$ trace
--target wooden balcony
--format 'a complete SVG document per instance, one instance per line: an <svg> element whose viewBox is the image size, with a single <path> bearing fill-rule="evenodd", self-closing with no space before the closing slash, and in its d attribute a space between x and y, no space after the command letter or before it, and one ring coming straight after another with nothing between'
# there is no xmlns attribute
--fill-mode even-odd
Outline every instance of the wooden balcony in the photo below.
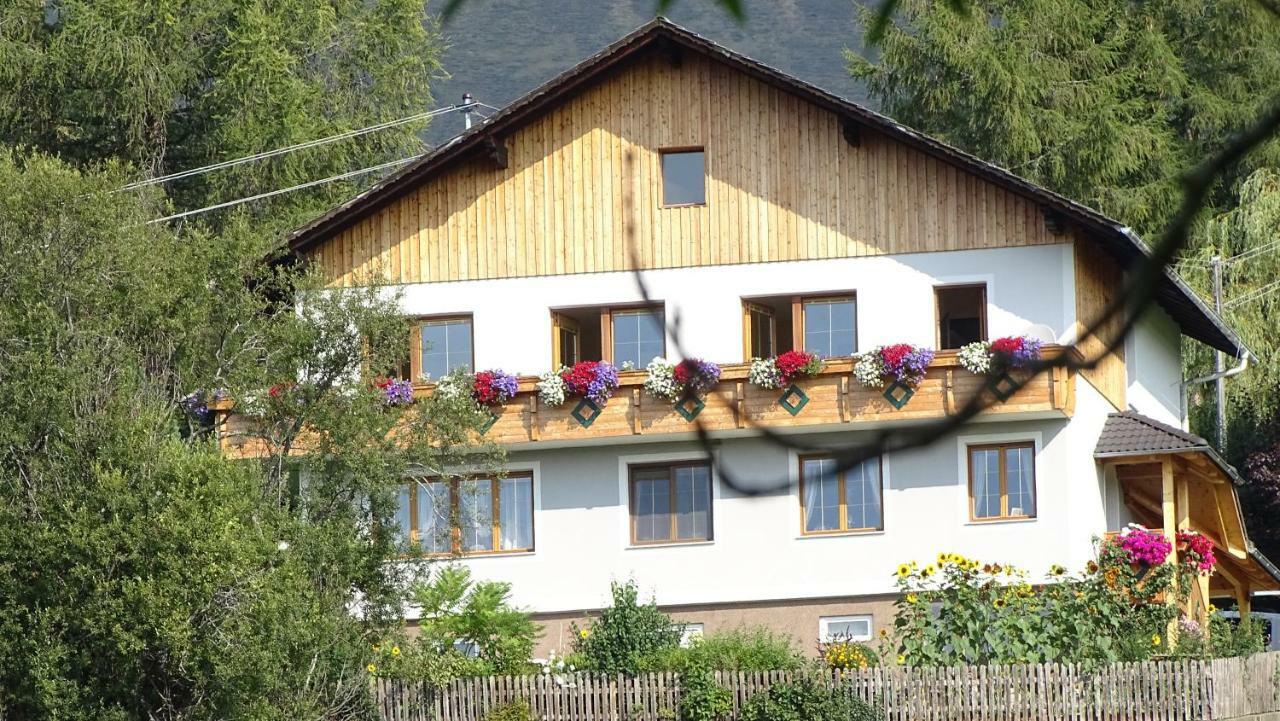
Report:
<svg viewBox="0 0 1280 721"><path fill-rule="evenodd" d="M779 402L785 390L765 390L749 384L747 363L723 366L719 385L693 420L686 419L671 403L643 391L644 371L620 373L620 389L593 418L591 408L580 409L588 424L573 416L580 399L572 398L559 407L551 407L539 402L535 378L521 378L519 396L500 410L493 425L485 431L485 438L507 445L559 445L599 439L693 434L696 422L712 433L748 432L754 426L825 429L844 425L852 428L874 424L939 419L955 412L977 394L983 394L990 403L983 415L1028 415L1070 417L1074 403L1072 373L1060 367L1035 377L1013 396L1001 402L987 386L987 379L961 368L954 352L938 352L925 378L905 405L898 409L878 390L864 388L852 376L853 359L830 360L820 375L795 382L807 399L792 397L793 406L803 404L794 414ZM1055 357L1065 350L1056 346L1045 348L1046 357ZM427 386L418 392L432 392Z"/></svg>
<svg viewBox="0 0 1280 721"><path fill-rule="evenodd" d="M518 396L496 412L494 423L483 431L484 438L511 447L544 447L584 444L606 440L671 440L693 436L696 422L715 435L749 434L753 427L824 430L854 429L888 423L935 420L954 413L978 393L989 403L982 416L1070 417L1074 404L1073 372L1059 367L1033 378L1013 396L1002 401L987 387L987 379L961 368L954 352L939 352L911 398L898 409L878 390L863 388L852 376L852 359L830 360L820 375L795 382L802 395L793 395L791 411L779 402L786 390L765 390L749 384L747 363L723 366L721 380L694 418L689 420L670 403L643 391L644 371L621 372L619 390L599 412L580 407L575 397L554 408L538 401L537 377L521 377ZM235 416L229 404L220 409L232 413L223 426L223 448L233 455L256 455L244 426L248 419ZM432 393L435 387L425 384L414 389L419 397ZM1046 358L1065 352L1060 346L1045 347Z"/></svg>

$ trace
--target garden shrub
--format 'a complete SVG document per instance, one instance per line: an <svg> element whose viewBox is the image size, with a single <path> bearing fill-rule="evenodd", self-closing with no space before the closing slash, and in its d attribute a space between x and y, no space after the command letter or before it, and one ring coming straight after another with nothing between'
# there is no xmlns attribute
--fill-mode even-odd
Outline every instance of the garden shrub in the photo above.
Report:
<svg viewBox="0 0 1280 721"><path fill-rule="evenodd" d="M767 690L753 695L743 706L739 715L740 721L877 721L886 717L883 711L852 695L851 689L831 686L815 672L802 673L796 680L776 684Z"/></svg>
<svg viewBox="0 0 1280 721"><path fill-rule="evenodd" d="M713 670L728 671L794 670L800 666L802 657L789 638L761 626L745 627L709 634L693 639L688 647L672 647L660 650L641 659L639 666L641 671L671 671L680 672L692 665L701 665Z"/></svg>
<svg viewBox="0 0 1280 721"><path fill-rule="evenodd" d="M1264 632L1260 623L1255 619L1242 620L1223 617L1219 614L1211 613L1209 622L1210 632L1208 644L1209 654L1214 657L1229 657L1250 655L1264 651Z"/></svg>
<svg viewBox="0 0 1280 721"><path fill-rule="evenodd" d="M583 629L574 625L574 651L582 657L585 669L599 672L635 674L643 670L643 659L657 653L678 647L681 635L680 627L668 616L659 610L652 598L648 604L639 604L637 587L633 580L623 584L615 583L611 585L612 605L604 610Z"/></svg>
<svg viewBox="0 0 1280 721"><path fill-rule="evenodd" d="M879 664L878 654L867 645L856 641L838 639L820 645L820 656L827 668L844 670L868 668Z"/></svg>
<svg viewBox="0 0 1280 721"><path fill-rule="evenodd" d="M533 721L533 713L529 703L522 699L499 705L494 708L484 717L484 721Z"/></svg>
<svg viewBox="0 0 1280 721"><path fill-rule="evenodd" d="M1168 651L1164 631L1177 610L1163 600L1182 568L1173 566L1131 564L1128 554L1115 543L1105 542L1099 546L1099 562L1091 562L1080 574L1070 575L1058 565L1049 569L1054 582L1033 590L1024 571L997 564L985 564L953 554L940 554L936 563L921 568L913 563L903 564L897 571L899 591L893 637L898 662L914 666L1058 662L1091 665L1115 661L1140 660Z"/></svg>
<svg viewBox="0 0 1280 721"><path fill-rule="evenodd" d="M729 690L717 684L711 669L702 662L698 661L687 665L680 675L681 696L680 705L680 721L717 721L728 717L732 710L731 695Z"/></svg>

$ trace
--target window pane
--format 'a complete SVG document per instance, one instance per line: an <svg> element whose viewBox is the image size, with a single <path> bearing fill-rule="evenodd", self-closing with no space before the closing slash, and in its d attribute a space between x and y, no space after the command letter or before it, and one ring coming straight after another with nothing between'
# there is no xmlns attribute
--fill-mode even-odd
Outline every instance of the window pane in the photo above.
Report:
<svg viewBox="0 0 1280 721"><path fill-rule="evenodd" d="M662 311L627 311L613 314L613 362L617 367L628 361L638 368L643 368L655 357L665 356L665 336L663 315Z"/></svg>
<svg viewBox="0 0 1280 721"><path fill-rule="evenodd" d="M711 501L710 484L710 471L708 466L685 466L674 469L676 486L677 538L682 540L701 539L705 540L710 538L710 505Z"/></svg>
<svg viewBox="0 0 1280 721"><path fill-rule="evenodd" d="M532 506L532 479L528 477L509 477L501 481L499 505L500 513L500 546L501 550L529 549L533 547Z"/></svg>
<svg viewBox="0 0 1280 721"><path fill-rule="evenodd" d="M564 366L571 366L577 363L580 359L578 349L578 333L570 329L564 328L559 328L560 352L559 363Z"/></svg>
<svg viewBox="0 0 1280 721"><path fill-rule="evenodd" d="M804 303L805 350L825 357L844 356L852 355L856 349L856 308L854 299L811 301Z"/></svg>
<svg viewBox="0 0 1280 721"><path fill-rule="evenodd" d="M705 157L703 151L665 153L661 154L663 178L663 205L701 204L705 202Z"/></svg>
<svg viewBox="0 0 1280 721"><path fill-rule="evenodd" d="M972 460L974 511L974 518L986 518L999 517L1001 513L999 478L999 451L994 449L976 449L970 451Z"/></svg>
<svg viewBox="0 0 1280 721"><path fill-rule="evenodd" d="M852 529L878 529L882 527L882 506L880 460L870 459L847 471L845 482L847 517L846 527Z"/></svg>
<svg viewBox="0 0 1280 721"><path fill-rule="evenodd" d="M670 540L671 533L670 522L670 494L667 468L636 471L634 483L634 507L635 541L640 542Z"/></svg>
<svg viewBox="0 0 1280 721"><path fill-rule="evenodd" d="M824 620L825 630L824 641L854 641L867 640L871 638L871 620L867 618L855 618L853 619L838 619Z"/></svg>
<svg viewBox="0 0 1280 721"><path fill-rule="evenodd" d="M1036 512L1034 494L1034 472L1033 449L1028 447L1005 448L1006 476L1009 516L1034 516Z"/></svg>
<svg viewBox="0 0 1280 721"><path fill-rule="evenodd" d="M840 530L838 479L834 469L836 465L834 459L809 459L804 461L803 473L805 520L805 532Z"/></svg>
<svg viewBox="0 0 1280 721"><path fill-rule="evenodd" d="M773 316L757 310L752 310L749 317L751 337L751 357L767 358L775 355L774 345Z"/></svg>
<svg viewBox="0 0 1280 721"><path fill-rule="evenodd" d="M418 483L416 491L419 537L419 545L425 553L448 553L451 549L450 489L448 484L444 482Z"/></svg>
<svg viewBox="0 0 1280 721"><path fill-rule="evenodd" d="M398 527L398 532L401 548L409 548L411 541L411 533L412 527L410 518L411 504L410 487L406 486L399 489L395 517L395 521Z"/></svg>
<svg viewBox="0 0 1280 721"><path fill-rule="evenodd" d="M430 321L422 324L421 329L422 351L422 373L433 379L437 379L456 369L470 367L472 358L472 328L470 319L456 319L445 321Z"/></svg>
<svg viewBox="0 0 1280 721"><path fill-rule="evenodd" d="M459 524L461 531L461 548L463 552L486 551L493 550L493 511L492 482L487 479L462 481L459 485Z"/></svg>

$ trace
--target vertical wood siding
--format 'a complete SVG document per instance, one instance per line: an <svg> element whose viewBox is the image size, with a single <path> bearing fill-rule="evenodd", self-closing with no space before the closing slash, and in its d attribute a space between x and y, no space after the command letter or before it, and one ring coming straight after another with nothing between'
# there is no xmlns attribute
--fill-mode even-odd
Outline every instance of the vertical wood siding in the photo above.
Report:
<svg viewBox="0 0 1280 721"><path fill-rule="evenodd" d="M857 256L1069 242L1048 232L1035 204L884 136L864 130L858 148L845 141L836 115L707 58L687 55L679 66L659 57L641 59L515 132L507 141L510 166L501 170L482 157L459 164L310 251L337 285L353 285L368 277L401 283L493 278ZM660 149L691 146L706 148L706 205L697 207L661 208Z"/></svg>
<svg viewBox="0 0 1280 721"><path fill-rule="evenodd" d="M1098 361L1094 367L1082 369L1080 375L1093 385L1118 411L1128 408L1126 401L1127 375L1123 342L1119 343L1113 352L1106 352L1107 346L1118 338L1123 325L1123 317L1119 314L1101 325L1096 334L1084 336L1084 331L1095 324L1121 293L1123 277L1120 268L1094 243L1085 238L1077 238L1074 247L1077 348L1086 361Z"/></svg>

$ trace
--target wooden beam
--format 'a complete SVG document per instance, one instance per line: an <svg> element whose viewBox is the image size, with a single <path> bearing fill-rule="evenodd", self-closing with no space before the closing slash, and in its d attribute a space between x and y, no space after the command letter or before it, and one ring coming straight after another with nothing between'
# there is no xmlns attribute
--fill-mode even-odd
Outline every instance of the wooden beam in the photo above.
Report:
<svg viewBox="0 0 1280 721"><path fill-rule="evenodd" d="M1184 475L1176 478L1176 512L1177 516L1176 523L1177 530L1182 531L1190 530L1190 497L1189 493L1188 482Z"/></svg>
<svg viewBox="0 0 1280 721"><path fill-rule="evenodd" d="M1163 508L1159 502L1135 489L1124 488L1122 484L1122 490L1126 503L1130 505L1131 509L1136 506L1152 514L1154 519L1161 519L1163 512ZM1224 550L1230 555L1242 560L1247 559L1247 552L1234 547L1227 543L1216 534L1203 528L1193 529L1201 533L1213 541L1216 547Z"/></svg>
<svg viewBox="0 0 1280 721"><path fill-rule="evenodd" d="M1176 546L1176 486L1173 461L1171 457L1165 457L1161 465L1162 481L1162 493L1161 514L1163 525L1163 532L1170 545L1170 550L1165 563L1176 564L1177 555ZM1178 627L1176 619L1169 621L1167 635L1170 647L1175 644L1178 632ZM1177 603L1181 596L1176 573L1172 579L1172 593L1169 594L1171 602Z"/></svg>

